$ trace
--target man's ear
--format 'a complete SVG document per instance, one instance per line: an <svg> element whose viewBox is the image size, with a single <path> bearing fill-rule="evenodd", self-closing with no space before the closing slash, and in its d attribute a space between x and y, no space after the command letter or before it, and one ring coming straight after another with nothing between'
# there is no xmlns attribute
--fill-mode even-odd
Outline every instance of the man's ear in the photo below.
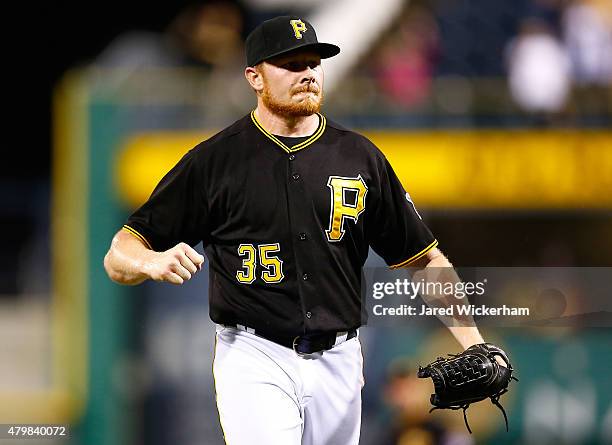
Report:
<svg viewBox="0 0 612 445"><path fill-rule="evenodd" d="M263 76L260 69L253 67L246 67L244 73L247 80L253 89L257 92L263 91Z"/></svg>

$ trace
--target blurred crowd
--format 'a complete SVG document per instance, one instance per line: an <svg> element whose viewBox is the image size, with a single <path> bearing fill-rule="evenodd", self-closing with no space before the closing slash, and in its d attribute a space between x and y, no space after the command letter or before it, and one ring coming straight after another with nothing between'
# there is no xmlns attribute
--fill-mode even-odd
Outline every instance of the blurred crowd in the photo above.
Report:
<svg viewBox="0 0 612 445"><path fill-rule="evenodd" d="M610 113L610 88L612 84L612 3L599 0L577 0L564 5L550 1L544 3L548 8L548 14L534 15L522 20L518 35L509 43L507 57L509 74L508 79L513 98L521 108L531 113L546 115L571 111L571 107L577 107L583 113L595 112L599 110Z"/></svg>
<svg viewBox="0 0 612 445"><path fill-rule="evenodd" d="M235 2L224 0L216 0L187 6L172 19L164 32L160 33L151 31L131 30L117 36L93 62L96 65L107 68L197 67L209 71L216 67L234 62L242 52L242 38L244 26L244 13L239 5Z"/></svg>
<svg viewBox="0 0 612 445"><path fill-rule="evenodd" d="M530 117L523 122L530 124L580 123L592 116L596 122L610 121L612 110L612 3L605 0L539 0L508 2L478 1L454 2L441 1L412 1L381 43L374 48L369 57L370 70L385 101L405 111L450 114L511 114L509 120L522 113Z"/></svg>
<svg viewBox="0 0 612 445"><path fill-rule="evenodd" d="M384 33L371 39L371 47L342 83L342 87L330 92L327 111L337 117L360 115L360 121L372 126L381 125L377 116L399 115L401 124L409 123L411 117L424 126L443 126L457 117L466 117L465 125L532 125L536 124L599 125L612 121L612 3L605 0L521 0L512 2L481 0L457 2L446 0L413 0L405 3L402 11ZM172 67L194 68L200 71L197 89L184 93L198 101L199 105L215 115L232 116L242 114L253 102L242 76L244 38L257 22L282 12L277 10L256 13L248 7L251 2L215 0L193 5L180 11L163 32L131 31L116 37L93 63L99 67L120 69L115 79L120 83L132 74L148 70Z"/></svg>

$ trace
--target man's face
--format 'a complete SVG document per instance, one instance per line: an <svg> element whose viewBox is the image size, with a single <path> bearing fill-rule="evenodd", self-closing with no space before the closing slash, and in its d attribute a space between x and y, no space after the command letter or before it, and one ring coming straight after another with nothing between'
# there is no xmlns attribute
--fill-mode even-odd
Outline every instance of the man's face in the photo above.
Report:
<svg viewBox="0 0 612 445"><path fill-rule="evenodd" d="M257 68L262 76L264 85L261 94L262 100L267 107L277 113L292 116L308 116L320 111L323 98L323 71L320 64L321 58L317 53L309 51L303 51L280 56L261 63Z"/></svg>

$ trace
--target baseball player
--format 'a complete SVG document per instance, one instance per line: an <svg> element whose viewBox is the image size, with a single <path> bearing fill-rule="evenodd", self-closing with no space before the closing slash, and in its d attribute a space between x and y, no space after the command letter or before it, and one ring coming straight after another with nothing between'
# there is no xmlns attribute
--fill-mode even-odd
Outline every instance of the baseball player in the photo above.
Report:
<svg viewBox="0 0 612 445"><path fill-rule="evenodd" d="M226 442L232 445L258 444L275 445L352 445L359 441L363 360L357 330L365 321L360 293L362 269L370 246L393 268L408 266L450 266L384 155L368 139L327 119L320 111L323 95L324 75L320 60L340 53L336 45L318 42L313 25L300 17L282 16L263 22L247 37L245 77L258 98L255 110L187 153L161 180L147 202L134 212L114 237L105 259L105 267L112 280L124 284L137 284L149 279L182 285L200 270L205 259L191 247L202 241L210 265L209 314L218 327L213 372L220 420ZM483 341L476 328L450 328L464 348Z"/></svg>

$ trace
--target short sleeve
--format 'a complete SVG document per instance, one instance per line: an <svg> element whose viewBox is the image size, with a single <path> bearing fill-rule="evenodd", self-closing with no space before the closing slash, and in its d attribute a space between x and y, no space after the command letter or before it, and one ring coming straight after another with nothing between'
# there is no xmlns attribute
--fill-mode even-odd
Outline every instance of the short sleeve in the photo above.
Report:
<svg viewBox="0 0 612 445"><path fill-rule="evenodd" d="M196 160L195 151L191 150L162 178L147 201L129 217L125 225L124 229L143 240L146 245L153 250L160 251L166 250L181 242L194 246L202 240L206 215L206 206L203 179L203 173Z"/></svg>
<svg viewBox="0 0 612 445"><path fill-rule="evenodd" d="M385 261L392 268L407 266L420 258L437 245L437 241L418 213L410 196L405 190L386 158L382 158L379 169L377 189L378 193L375 197L374 211L369 214L368 226L371 246Z"/></svg>

